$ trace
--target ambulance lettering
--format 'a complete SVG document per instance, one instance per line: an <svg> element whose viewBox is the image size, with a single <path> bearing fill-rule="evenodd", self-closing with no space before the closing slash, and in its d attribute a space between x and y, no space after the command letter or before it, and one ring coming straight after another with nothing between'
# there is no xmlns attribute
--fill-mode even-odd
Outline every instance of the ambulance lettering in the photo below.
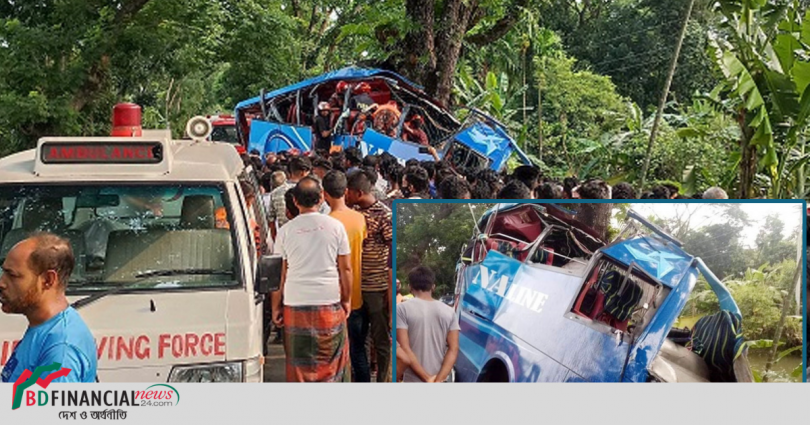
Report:
<svg viewBox="0 0 810 425"><path fill-rule="evenodd" d="M147 360L154 357L161 358L175 358L216 357L225 356L225 333L184 333L180 334L162 334L153 340L149 335L125 336L106 336L96 337L97 355L98 360L114 361L131 360ZM5 340L0 343L0 366L4 365L10 357L20 340Z"/></svg>
<svg viewBox="0 0 810 425"><path fill-rule="evenodd" d="M153 150L153 146L129 145L118 146L104 145L99 146L79 145L74 146L52 146L43 151L47 153L46 160L80 160L103 161L144 162L152 162L156 159Z"/></svg>
<svg viewBox="0 0 810 425"><path fill-rule="evenodd" d="M498 277L496 271L491 271L482 265L480 266L481 272L481 287L486 290L495 294L511 302L526 308L536 313L541 313L544 305L548 299L548 295L524 286L514 284L510 284L509 276L505 275ZM476 283L477 279L472 282Z"/></svg>

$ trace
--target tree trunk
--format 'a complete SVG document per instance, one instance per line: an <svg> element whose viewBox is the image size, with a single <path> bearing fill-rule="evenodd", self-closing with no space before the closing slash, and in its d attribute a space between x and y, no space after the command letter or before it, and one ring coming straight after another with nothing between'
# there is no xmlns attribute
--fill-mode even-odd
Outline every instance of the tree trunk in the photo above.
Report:
<svg viewBox="0 0 810 425"><path fill-rule="evenodd" d="M753 188L753 184L756 171L756 163L757 159L755 146L750 145L750 140L746 137L743 141L743 152L741 166L740 199L749 199L754 197Z"/></svg>
<svg viewBox="0 0 810 425"><path fill-rule="evenodd" d="M740 177L738 195L738 199L747 199L751 197L754 176L756 169L756 147L750 145L750 141L753 136L753 131L745 124L745 112L741 111L738 115L737 120L741 130L740 149L741 147Z"/></svg>
<svg viewBox="0 0 810 425"><path fill-rule="evenodd" d="M396 50L400 54L390 62L392 67L402 74L425 87L425 91L445 106L450 106L454 77L464 40L478 46L489 44L504 36L518 21L520 9L528 6L528 0L514 0L507 7L507 12L488 29L466 38L467 31L477 24L487 14L479 5L479 0L447 0L437 4L436 0L405 0L406 15L414 24L415 29L407 34Z"/></svg>
<svg viewBox="0 0 810 425"><path fill-rule="evenodd" d="M673 56L672 60L658 108L651 132L646 152L645 159L642 171L641 182L639 190L639 195L644 191L653 147L669 93L679 58L684 39L685 38L689 20L694 6L695 0L689 0L689 3L677 44Z"/></svg>
<svg viewBox="0 0 810 425"><path fill-rule="evenodd" d="M599 236L603 241L607 241L608 232L613 204L607 203L582 203L570 205L578 205L577 210L577 221L595 230Z"/></svg>
<svg viewBox="0 0 810 425"><path fill-rule="evenodd" d="M561 142L562 146L566 159L568 163L568 170L570 174L573 170L573 161L567 149L566 138L567 140L567 116L565 112L561 112L559 120L561 129Z"/></svg>
<svg viewBox="0 0 810 425"><path fill-rule="evenodd" d="M109 82L109 70L111 66L111 54L106 52L104 49L115 45L115 41L126 29L131 20L148 4L150 0L132 0L123 2L116 12L114 18L114 23L110 32L105 37L104 46L100 48L101 52L95 60L96 62L90 61L85 79L73 95L70 103L73 110L77 112L81 112L87 104L94 100Z"/></svg>
<svg viewBox="0 0 810 425"><path fill-rule="evenodd" d="M779 322L778 322L773 340L773 346L763 374L763 382L768 382L768 374L776 360L777 355L779 351L779 342L781 338L784 327L792 301L794 292L798 285L791 284L790 289L783 298L782 310ZM801 281L803 264L798 261L793 278L793 283L797 280Z"/></svg>
<svg viewBox="0 0 810 425"><path fill-rule="evenodd" d="M440 21L436 39L436 70L426 76L425 86L427 91L432 94L444 106L449 107L456 67L460 54L463 40L474 6L465 4L464 0L449 0L445 5L442 17Z"/></svg>
<svg viewBox="0 0 810 425"><path fill-rule="evenodd" d="M526 62L527 50L523 48L522 53L522 85L523 89L522 94L522 108L523 106L522 115L523 118L522 123L525 131L527 124L527 106L526 73L527 71L526 66ZM528 142L528 138L526 138L523 147L526 151Z"/></svg>
<svg viewBox="0 0 810 425"><path fill-rule="evenodd" d="M292 0L291 4L292 8L293 15L298 18L300 19L301 17L301 10L299 2L299 0Z"/></svg>
<svg viewBox="0 0 810 425"><path fill-rule="evenodd" d="M435 69L436 65L436 58L434 34L435 12L435 0L406 0L406 15L415 25L416 29L408 33L403 42L402 50L405 54L404 61L400 67L400 72L407 77L419 82L423 82L427 73ZM424 54L426 61L421 62Z"/></svg>
<svg viewBox="0 0 810 425"><path fill-rule="evenodd" d="M543 128L542 105L542 87L538 81L538 116L539 148L538 157L542 162L543 156L544 133Z"/></svg>

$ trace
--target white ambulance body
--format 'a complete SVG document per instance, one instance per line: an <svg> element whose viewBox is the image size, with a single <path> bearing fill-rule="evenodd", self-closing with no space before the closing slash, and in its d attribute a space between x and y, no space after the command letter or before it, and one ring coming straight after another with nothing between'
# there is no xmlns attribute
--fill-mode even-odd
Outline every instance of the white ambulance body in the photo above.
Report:
<svg viewBox="0 0 810 425"><path fill-rule="evenodd" d="M98 351L98 380L102 382L262 382L263 378L263 301L277 281L279 259L258 254L257 250L272 252L264 223L260 226L264 245L257 248L251 224L255 218L264 216L259 201L250 212L240 187L240 179L257 184L231 144L172 139L167 131L144 131L142 137L110 138L46 138L39 141L37 149L22 152L0 159L0 262L18 241L35 231L48 231L70 239L77 262L66 293L94 334ZM0 369L7 360L26 329L27 323L22 315L0 314Z"/></svg>

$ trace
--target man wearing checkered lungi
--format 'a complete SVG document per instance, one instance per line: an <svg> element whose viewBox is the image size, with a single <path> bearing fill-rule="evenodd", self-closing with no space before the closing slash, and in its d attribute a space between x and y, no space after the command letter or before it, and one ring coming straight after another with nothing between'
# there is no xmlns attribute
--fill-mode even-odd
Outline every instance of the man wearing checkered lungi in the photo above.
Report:
<svg viewBox="0 0 810 425"><path fill-rule="evenodd" d="M311 177L305 177L292 189L294 202L301 213L279 230L277 241L283 260L281 289L273 294L273 323L284 328L284 343L288 382L346 382L350 380L349 363L349 348L346 324L346 319L351 307L351 298L352 277L349 242L343 223L319 212L319 206L324 201L319 181Z"/></svg>

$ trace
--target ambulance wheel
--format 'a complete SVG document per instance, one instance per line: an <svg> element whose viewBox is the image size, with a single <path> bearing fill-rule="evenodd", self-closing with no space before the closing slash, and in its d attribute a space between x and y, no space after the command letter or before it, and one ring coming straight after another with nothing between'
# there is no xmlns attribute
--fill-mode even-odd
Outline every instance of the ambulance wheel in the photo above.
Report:
<svg viewBox="0 0 810 425"><path fill-rule="evenodd" d="M509 382L509 377L507 369L503 362L499 360L491 360L484 368L477 382L483 382L504 383Z"/></svg>

